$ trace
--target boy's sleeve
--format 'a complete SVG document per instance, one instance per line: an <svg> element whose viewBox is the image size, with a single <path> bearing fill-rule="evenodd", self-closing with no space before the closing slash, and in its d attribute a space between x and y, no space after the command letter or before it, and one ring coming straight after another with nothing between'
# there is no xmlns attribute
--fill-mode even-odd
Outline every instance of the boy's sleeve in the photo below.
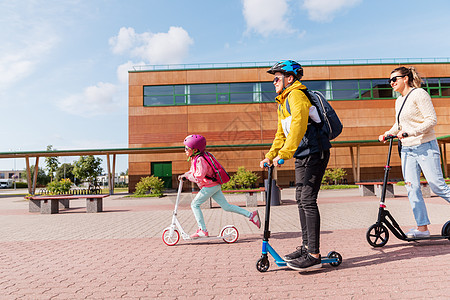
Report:
<svg viewBox="0 0 450 300"><path fill-rule="evenodd" d="M277 156L285 160L291 159L298 147L307 129L308 124L309 110L311 103L303 91L299 90L293 90L289 95L288 99L292 117L289 134L285 137L281 124L281 119L280 112L278 112L278 126L274 141L270 150L265 157L271 160Z"/></svg>
<svg viewBox="0 0 450 300"><path fill-rule="evenodd" d="M277 111L278 116L277 127L277 131L271 147L269 151L265 156L267 158L272 161L278 154L279 150L282 148L284 144L286 139L281 123L281 119L279 109Z"/></svg>
<svg viewBox="0 0 450 300"><path fill-rule="evenodd" d="M289 104L290 106L292 119L290 127L290 131L283 146L280 150L278 154L279 157L285 160L292 158L306 132L308 124L309 110L311 104L309 100L303 91L299 90L293 90L289 95Z"/></svg>

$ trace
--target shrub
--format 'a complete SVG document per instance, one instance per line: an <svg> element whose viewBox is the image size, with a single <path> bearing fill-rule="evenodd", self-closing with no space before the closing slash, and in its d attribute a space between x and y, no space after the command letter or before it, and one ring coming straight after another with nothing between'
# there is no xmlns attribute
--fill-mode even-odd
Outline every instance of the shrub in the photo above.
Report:
<svg viewBox="0 0 450 300"><path fill-rule="evenodd" d="M152 176L143 177L136 185L136 190L134 194L137 196L142 196L146 194L148 194L153 197L159 197L163 196L164 181L157 177L152 175Z"/></svg>
<svg viewBox="0 0 450 300"><path fill-rule="evenodd" d="M222 184L222 189L225 190L229 190L237 188L243 188L245 189L250 188L255 184L258 179L258 176L253 172L245 169L245 167L239 167L237 173L235 174L231 177L229 182L223 185Z"/></svg>
<svg viewBox="0 0 450 300"><path fill-rule="evenodd" d="M47 190L48 190L50 194L54 195L59 194L68 194L72 185L72 182L69 180L71 179L61 179L60 181L56 181L50 182L47 186Z"/></svg>
<svg viewBox="0 0 450 300"><path fill-rule="evenodd" d="M331 169L328 169L326 170L322 179L322 184L338 184L338 182L342 181L346 175L347 175L345 170L341 168L335 168Z"/></svg>

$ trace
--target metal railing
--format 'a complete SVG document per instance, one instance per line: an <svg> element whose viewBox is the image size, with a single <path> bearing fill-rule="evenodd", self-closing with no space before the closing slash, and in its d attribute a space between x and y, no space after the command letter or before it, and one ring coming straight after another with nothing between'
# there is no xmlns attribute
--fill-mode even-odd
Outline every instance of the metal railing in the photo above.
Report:
<svg viewBox="0 0 450 300"><path fill-rule="evenodd" d="M335 59L313 60L296 60L303 66L351 65L383 64L430 63L450 63L450 57L443 57L441 58L389 58L367 59ZM133 66L131 71L160 71L179 70L202 69L215 69L238 68L270 67L277 62L275 61L267 61L265 62L247 62L225 63L213 63L179 64L151 65L141 65Z"/></svg>

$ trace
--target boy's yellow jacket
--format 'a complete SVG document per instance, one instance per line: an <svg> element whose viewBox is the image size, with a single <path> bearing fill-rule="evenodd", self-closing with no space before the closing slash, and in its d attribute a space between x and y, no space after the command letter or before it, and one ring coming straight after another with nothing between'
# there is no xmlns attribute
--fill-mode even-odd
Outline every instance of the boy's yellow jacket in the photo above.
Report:
<svg viewBox="0 0 450 300"><path fill-rule="evenodd" d="M265 157L272 161L277 155L284 160L291 159L296 151L307 129L309 114L309 109L311 104L304 92L299 89L306 90L306 87L298 81L295 81L292 85L286 88L281 94L276 97L276 102L279 104L278 109L278 122L277 131L273 142L271 148ZM286 100L289 96L290 115L286 108Z"/></svg>

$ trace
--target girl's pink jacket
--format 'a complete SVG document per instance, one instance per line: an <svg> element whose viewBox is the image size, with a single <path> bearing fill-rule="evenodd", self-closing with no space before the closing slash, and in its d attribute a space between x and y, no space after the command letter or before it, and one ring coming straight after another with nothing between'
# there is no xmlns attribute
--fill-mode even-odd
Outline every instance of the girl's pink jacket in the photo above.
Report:
<svg viewBox="0 0 450 300"><path fill-rule="evenodd" d="M184 174L184 177L191 181L196 183L200 189L204 187L210 187L215 186L220 184L209 179L205 178L205 176L214 177L214 172L212 168L205 159L200 155L196 160L196 167L194 164L195 158L191 158L191 166L189 171Z"/></svg>

